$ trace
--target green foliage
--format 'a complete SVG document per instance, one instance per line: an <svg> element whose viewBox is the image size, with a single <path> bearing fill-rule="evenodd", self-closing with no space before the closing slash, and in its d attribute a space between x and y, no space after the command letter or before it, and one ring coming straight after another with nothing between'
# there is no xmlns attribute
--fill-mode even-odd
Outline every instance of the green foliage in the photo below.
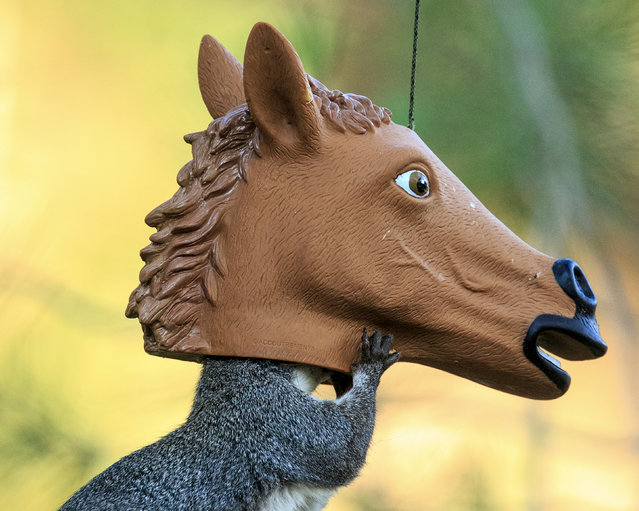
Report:
<svg viewBox="0 0 639 511"><path fill-rule="evenodd" d="M0 382L0 409L2 413L0 424L0 485L13 491L0 493L0 509L42 509L44 504L64 500L95 471L101 455L99 439L89 438L79 424L72 407L57 396L51 387L40 381L38 377L7 363L3 363L0 372L2 376ZM38 478L33 478L33 470L37 467Z"/></svg>

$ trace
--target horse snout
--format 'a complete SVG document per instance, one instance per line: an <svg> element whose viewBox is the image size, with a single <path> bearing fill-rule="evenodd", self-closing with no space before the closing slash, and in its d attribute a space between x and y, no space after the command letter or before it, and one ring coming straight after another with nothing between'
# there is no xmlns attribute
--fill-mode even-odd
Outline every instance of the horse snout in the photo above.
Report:
<svg viewBox="0 0 639 511"><path fill-rule="evenodd" d="M570 259L557 259L553 265L553 271L556 281L565 293L575 302L578 312L589 314L593 314L597 304L597 300L591 287L583 271L577 263Z"/></svg>

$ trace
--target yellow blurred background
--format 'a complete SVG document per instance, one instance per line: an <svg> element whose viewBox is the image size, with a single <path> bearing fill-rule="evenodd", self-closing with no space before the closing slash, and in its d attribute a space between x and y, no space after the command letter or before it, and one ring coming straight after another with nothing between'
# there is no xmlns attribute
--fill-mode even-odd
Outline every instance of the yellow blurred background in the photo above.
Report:
<svg viewBox="0 0 639 511"><path fill-rule="evenodd" d="M392 107L397 122L404 122L407 101L413 2L325 2L297 1L158 1L0 0L0 368L0 510L55 510L81 485L122 456L153 441L179 425L188 413L199 369L197 364L146 356L138 322L125 319L123 312L142 264L137 254L152 232L142 221L147 212L174 194L176 172L191 157L182 135L204 129L210 120L200 98L195 69L200 36L210 32L241 60L247 35L255 21L270 21L292 40L309 72L331 87L369 95L376 103ZM503 394L429 368L400 364L387 373L380 388L378 421L367 464L359 479L331 500L328 510L568 510L633 511L639 510L639 423L636 320L639 307L636 226L611 219L600 224L599 251L577 230L562 231L562 255L577 259L587 272L600 301L598 316L610 352L601 360L566 364L574 382L566 396L551 402L534 402ZM491 201L491 189L506 190L507 177L472 172L474 154L448 143L450 133L435 130L445 122L467 125L465 114L438 122L437 111L452 111L465 94L418 87L418 97L438 98L432 110L418 110L418 130L428 144L431 130L439 156L479 193L481 199L529 241L543 249L556 247L542 228L505 199ZM494 29L480 22L489 7L499 11L499 2L463 2L431 18L436 2L422 2L422 31L429 32L435 26L472 48L476 37L490 39ZM458 60L456 41L445 56L422 46L422 84L437 82L442 59ZM493 118L479 106L470 113L480 127ZM637 94L637 59L618 64L635 77L633 94ZM621 125L636 114L620 108L611 123ZM543 21L550 2L530 3ZM380 46L397 48L377 59ZM489 96L477 79L474 91ZM579 48L568 46L567 54L579 56ZM469 18L486 30L468 28ZM586 188L598 186L597 181L584 180ZM639 190L624 190L636 199ZM497 58L509 59L506 49ZM581 4L568 2L578 12Z"/></svg>

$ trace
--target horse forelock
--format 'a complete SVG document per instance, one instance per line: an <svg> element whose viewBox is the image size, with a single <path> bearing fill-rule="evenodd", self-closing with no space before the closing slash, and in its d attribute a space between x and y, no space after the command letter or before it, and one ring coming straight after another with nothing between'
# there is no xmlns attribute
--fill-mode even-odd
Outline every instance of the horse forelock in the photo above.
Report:
<svg viewBox="0 0 639 511"><path fill-rule="evenodd" d="M386 108L377 106L367 97L349 93L343 93L338 90L329 90L320 82L309 75L307 75L310 88L313 94L318 101L320 112L323 118L327 120L331 126L342 132L349 131L358 134L362 134L372 130L382 124L389 124L391 120L391 112Z"/></svg>
<svg viewBox="0 0 639 511"><path fill-rule="evenodd" d="M177 180L180 187L170 199L150 212L145 219L146 224L158 230L150 238L151 244L141 250L140 255L145 264L140 273L140 285L132 292L126 312L127 317L138 317L143 329L146 350L150 352L175 350L199 336L199 305L207 302L214 306L218 297L219 282L227 272L224 254L220 241L223 232L222 221L238 182L247 180L247 170L251 157L260 155L260 135L245 103L234 108L225 115L211 122L206 131L186 135L185 140L192 145L193 159L178 172ZM308 75L309 86L322 116L332 128L342 132L365 133L390 122L391 114L388 109L377 106L367 97L328 89L318 81Z"/></svg>

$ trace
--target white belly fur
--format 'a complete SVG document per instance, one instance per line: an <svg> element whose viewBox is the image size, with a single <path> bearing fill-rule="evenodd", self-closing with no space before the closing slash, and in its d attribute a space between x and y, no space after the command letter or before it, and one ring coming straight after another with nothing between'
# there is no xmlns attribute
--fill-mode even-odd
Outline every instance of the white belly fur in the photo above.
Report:
<svg viewBox="0 0 639 511"><path fill-rule="evenodd" d="M259 511L319 511L323 509L336 490L332 489L315 488L302 485L292 485L277 490L268 496L265 502L260 506Z"/></svg>
<svg viewBox="0 0 639 511"><path fill-rule="evenodd" d="M313 487L300 484L293 484L276 490L268 496L258 511L321 511L337 489L329 489ZM297 365L294 373L293 384L302 390L309 393L313 392L317 385L328 377L329 372L327 370L311 366Z"/></svg>

